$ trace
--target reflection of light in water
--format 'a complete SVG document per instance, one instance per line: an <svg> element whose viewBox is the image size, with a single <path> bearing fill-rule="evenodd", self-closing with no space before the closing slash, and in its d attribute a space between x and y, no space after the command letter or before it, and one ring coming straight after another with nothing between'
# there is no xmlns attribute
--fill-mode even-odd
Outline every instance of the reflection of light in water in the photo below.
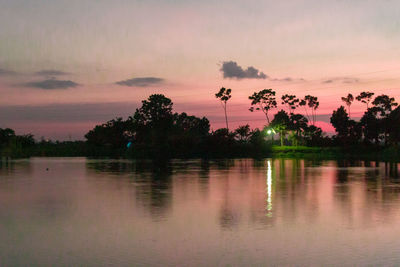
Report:
<svg viewBox="0 0 400 267"><path fill-rule="evenodd" d="M272 216L272 171L271 162L269 159L267 162L267 182L266 180L267 188L267 194L266 207L267 213L265 214L269 217Z"/></svg>

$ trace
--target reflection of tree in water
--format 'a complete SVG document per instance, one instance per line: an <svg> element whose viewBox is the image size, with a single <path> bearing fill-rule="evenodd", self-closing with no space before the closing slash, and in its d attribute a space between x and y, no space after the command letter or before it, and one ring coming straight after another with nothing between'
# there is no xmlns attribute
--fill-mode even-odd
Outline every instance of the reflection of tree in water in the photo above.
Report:
<svg viewBox="0 0 400 267"><path fill-rule="evenodd" d="M337 168L337 172L336 179L338 183L347 183L349 180L349 174L350 167L359 167L363 166L363 165L361 161L353 160L341 159L336 161Z"/></svg>
<svg viewBox="0 0 400 267"><path fill-rule="evenodd" d="M216 160L215 162L218 170L228 170L235 165L235 161L231 159L218 159L220 160Z"/></svg>
<svg viewBox="0 0 400 267"><path fill-rule="evenodd" d="M1 160L1 157L0 159L0 180L5 177L15 175L17 169L18 173L17 175L25 175L29 178L32 173L32 165L30 161L28 160Z"/></svg>
<svg viewBox="0 0 400 267"><path fill-rule="evenodd" d="M166 213L170 210L172 199L172 180L170 174L153 173L149 178L151 180L139 187L135 187L135 192L137 203L141 203L150 213L153 219L159 220L165 218Z"/></svg>
<svg viewBox="0 0 400 267"><path fill-rule="evenodd" d="M337 177L337 182L341 184L344 184L348 182L349 172L347 168L343 168L345 169L338 169L337 172L336 179Z"/></svg>
<svg viewBox="0 0 400 267"><path fill-rule="evenodd" d="M385 174L391 178L399 178L398 163L390 162L385 162Z"/></svg>
<svg viewBox="0 0 400 267"><path fill-rule="evenodd" d="M166 217L165 216L170 208L172 196L172 181L171 176L173 172L173 167L169 161L131 160L120 160L103 161L88 161L87 166L88 168L100 173L104 173L108 175L112 175L116 178L122 174L132 174L131 178L135 183L134 189L136 202L139 206L143 207L149 212L153 219L159 220Z"/></svg>
<svg viewBox="0 0 400 267"><path fill-rule="evenodd" d="M2 161L0 158L0 176L6 176L14 172L15 168L15 162L7 160Z"/></svg>
<svg viewBox="0 0 400 267"><path fill-rule="evenodd" d="M339 207L341 211L342 217L346 220L349 225L353 225L353 214L351 202L352 197L350 187L348 180L349 172L347 168L343 169L345 166L349 166L343 160L341 163L337 163L338 167L341 166L341 169L339 168L336 169L336 180L334 188L334 192L335 202Z"/></svg>
<svg viewBox="0 0 400 267"><path fill-rule="evenodd" d="M224 229L229 229L234 227L238 225L239 221L239 219L235 214L233 210L233 207L231 203L230 195L229 175L225 175L227 176L222 177L224 184L222 189L221 187L223 201L220 209L219 216L219 220L220 226ZM221 170L221 166L219 164L217 169Z"/></svg>
<svg viewBox="0 0 400 267"><path fill-rule="evenodd" d="M8 176L9 175L15 172L16 162L11 160L1 160L1 157L0 160L0 177ZM19 165L21 165L20 163Z"/></svg>
<svg viewBox="0 0 400 267"><path fill-rule="evenodd" d="M369 226L377 223L376 218L380 218L385 222L390 222L393 218L393 210L397 210L393 206L387 204L397 202L400 194L400 186L396 177L396 172L397 164L383 163L385 168L379 168L379 162L362 161L337 161L338 168L336 171L336 183L334 190L335 202L340 209L342 216L352 228L358 225ZM365 168L364 170L356 168L351 167L360 167Z"/></svg>
<svg viewBox="0 0 400 267"><path fill-rule="evenodd" d="M219 215L219 221L221 228L226 229L230 229L235 227L239 225L240 219L239 214L234 212L229 204L230 203L226 201L222 206Z"/></svg>
<svg viewBox="0 0 400 267"><path fill-rule="evenodd" d="M253 162L253 168L257 168L256 169L260 168L264 168L266 165L266 160L262 159L263 160L258 159L254 159Z"/></svg>
<svg viewBox="0 0 400 267"><path fill-rule="evenodd" d="M325 178L322 174L322 169L318 167L327 163L316 161L316 166L313 165L313 161L298 159L280 159L274 162L276 173L274 176L276 177L275 186L273 192L273 208L274 216L278 216L286 221L293 222L301 218L310 223L312 223L317 220L321 211L319 201L319 193L321 189L321 179Z"/></svg>
<svg viewBox="0 0 400 267"><path fill-rule="evenodd" d="M306 168L315 167L313 168L318 167L319 167L323 166L324 161L320 159L313 159L309 160L303 160L304 164L304 167Z"/></svg>
<svg viewBox="0 0 400 267"><path fill-rule="evenodd" d="M129 176L129 180L135 184L133 188L136 201L135 202L138 207L143 209L151 214L152 219L159 220L165 218L170 209L172 204L173 184L173 179L180 179L177 177L186 177L178 182L181 184L186 182L190 183L190 179L198 177L199 181L200 189L204 196L207 197L209 189L210 161L206 160L182 160L162 161L140 160L106 160L94 161L87 161L87 168L93 170L98 173L105 174L110 177L125 179ZM219 161L217 166L232 166L232 161Z"/></svg>
<svg viewBox="0 0 400 267"><path fill-rule="evenodd" d="M199 189L201 194L205 201L208 196L209 190L210 166L210 164L209 160L201 160L200 163L200 170L199 168L198 173Z"/></svg>
<svg viewBox="0 0 400 267"><path fill-rule="evenodd" d="M88 160L87 165L88 169L92 169L99 172L118 175L126 173L134 173L138 174L147 173L172 173L172 167L169 161L162 161L140 160L96 160L92 161Z"/></svg>
<svg viewBox="0 0 400 267"><path fill-rule="evenodd" d="M219 213L219 223L222 229L230 229L239 225L240 219L239 214L241 213L235 210L236 206L232 198L231 193L232 195L231 188L231 171L227 172L221 172L222 176L218 178L221 183L219 190L221 191L222 198L222 202ZM230 170L231 167L236 167L237 161L229 160L218 160L215 162L218 171L223 171Z"/></svg>
<svg viewBox="0 0 400 267"><path fill-rule="evenodd" d="M210 164L209 160L201 160L200 165L199 176L200 178L204 178L208 179L209 178L210 170Z"/></svg>

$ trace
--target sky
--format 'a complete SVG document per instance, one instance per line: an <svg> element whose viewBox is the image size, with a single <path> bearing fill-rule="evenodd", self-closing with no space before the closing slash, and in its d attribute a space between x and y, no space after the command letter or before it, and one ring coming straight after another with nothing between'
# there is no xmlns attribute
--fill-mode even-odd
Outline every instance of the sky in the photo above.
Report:
<svg viewBox="0 0 400 267"><path fill-rule="evenodd" d="M224 126L224 113L214 94L222 87L232 88L232 97L228 104L228 114L231 128L248 123L253 127L261 127L267 122L262 113L249 113L250 102L247 97L254 92L267 88L275 89L279 98L282 94L294 94L301 98L308 94L317 96L320 102L318 113L318 124L327 132L333 131L328 122L331 112L342 104L341 97L351 93L355 95L362 91L371 91L377 94L388 94L400 101L400 2L393 0L329 0L293 0L281 1L263 0L231 1L157 0L0 0L0 127L11 127L19 134L33 133L37 139L42 137L61 140L82 139L85 133L98 124L114 118L132 115L143 99L154 93L161 93L172 99L175 111L209 118L213 130ZM350 111L353 118L358 119L366 109L364 104L354 103Z"/></svg>

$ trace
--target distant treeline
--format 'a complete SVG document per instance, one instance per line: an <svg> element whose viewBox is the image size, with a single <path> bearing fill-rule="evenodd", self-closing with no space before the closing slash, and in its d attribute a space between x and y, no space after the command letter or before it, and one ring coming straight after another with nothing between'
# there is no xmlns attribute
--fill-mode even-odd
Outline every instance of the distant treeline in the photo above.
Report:
<svg viewBox="0 0 400 267"><path fill-rule="evenodd" d="M383 94L373 98L374 94L370 92L363 92L355 98L350 94L342 98L347 108L341 106L333 112L330 120L337 134L329 137L315 124L317 120L318 97L307 95L302 99L286 94L281 96L280 101L282 107L270 120L270 113L279 106L276 92L271 89L264 89L249 96L251 112L260 111L264 113L266 118L266 127L251 129L248 123L233 130L229 130L229 125L227 103L231 99L232 89L221 88L215 96L221 101L227 127L211 131L209 119L173 112L173 102L162 94L155 94L142 101L142 106L136 110L134 114L126 119L117 118L96 126L85 135L86 141L65 142L35 141L32 135L16 135L12 129L0 129L0 149L2 157L55 156L123 157L132 158L161 158L226 157L265 157L271 155L274 145L286 146L331 147L338 147L346 151L381 151L385 149L397 150L400 139L400 109L393 98ZM360 120L356 121L350 118L350 109L354 99L366 104L366 111Z"/></svg>

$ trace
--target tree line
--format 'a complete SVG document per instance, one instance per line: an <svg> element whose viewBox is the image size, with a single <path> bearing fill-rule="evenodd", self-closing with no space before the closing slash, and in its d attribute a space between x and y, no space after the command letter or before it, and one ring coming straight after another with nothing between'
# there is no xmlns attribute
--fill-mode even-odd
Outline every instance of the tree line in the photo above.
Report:
<svg viewBox="0 0 400 267"><path fill-rule="evenodd" d="M160 94L153 94L147 99L142 101L142 106L136 109L135 113L125 120L121 118L117 118L96 126L85 135L88 144L99 147L104 146L114 149L123 149L128 151L132 157L207 157L244 156L261 155L267 153L269 145L264 139L263 132L257 129L251 130L248 125L242 126L232 132L226 128L222 128L211 132L210 121L205 117L201 117L191 116L186 113L177 113L173 112L173 102L168 98ZM226 107L226 100L223 106Z"/></svg>
<svg viewBox="0 0 400 267"><path fill-rule="evenodd" d="M35 141L32 135L16 135L12 129L0 129L0 143L1 155L19 154L24 155L61 155L101 156L120 157L118 156L151 158L162 157L224 157L267 156L273 145L287 146L344 147L364 146L369 148L390 147L397 147L400 140L400 108L393 97L384 94L375 96L373 92L363 92L355 97L351 94L341 98L344 104L332 112L330 121L336 131L335 135L329 136L316 126L318 109L320 105L317 96L307 95L300 99L297 95L284 94L279 98L273 89L265 89L255 92L248 97L250 112L262 112L265 117L265 125L262 129L256 128L252 129L248 124L240 125L234 130L229 129L229 101L232 97L232 90L223 87L214 95L222 106L226 127L211 131L210 122L206 117L198 117L174 112L172 100L161 94L150 95L134 113L126 119L119 117L95 126L85 135L86 141L67 142ZM351 119L351 107L355 100L365 104L366 108L363 116L358 120Z"/></svg>
<svg viewBox="0 0 400 267"><path fill-rule="evenodd" d="M362 92L355 97L350 93L346 96L341 98L345 106L341 106L332 113L330 122L335 129L336 134L330 137L323 133L322 129L315 126L319 104L318 98L311 95L307 95L302 99L294 95L285 94L281 96L280 101L282 108L276 112L272 120L270 117L271 112L278 108L278 99L274 90L270 89L264 89L249 96L251 103L250 112L259 111L263 112L266 118L266 129L279 133L281 146L285 144L291 145L324 146L337 146L366 145L385 146L392 145L397 146L400 141L400 108L393 97L384 94L376 96L373 92ZM232 89L221 88L215 97L223 103L226 123L228 129L227 106L228 99L231 99ZM351 120L351 106L355 100L360 102L366 105L366 109L359 121Z"/></svg>

